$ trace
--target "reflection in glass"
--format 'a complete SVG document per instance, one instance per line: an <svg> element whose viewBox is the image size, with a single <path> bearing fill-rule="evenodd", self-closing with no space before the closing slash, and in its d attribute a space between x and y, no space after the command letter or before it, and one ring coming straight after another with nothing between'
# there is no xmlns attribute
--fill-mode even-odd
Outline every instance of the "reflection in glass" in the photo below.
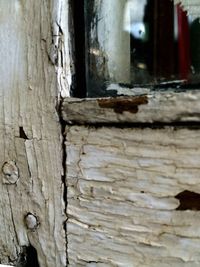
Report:
<svg viewBox="0 0 200 267"><path fill-rule="evenodd" d="M87 78L88 96L105 96L112 93L107 91L108 86L113 83L128 87L139 86L153 86L167 82L182 84L200 83L200 25L198 19L192 20L182 8L180 5L174 6L173 1L167 0L86 0L85 8L86 24L87 72Z"/></svg>

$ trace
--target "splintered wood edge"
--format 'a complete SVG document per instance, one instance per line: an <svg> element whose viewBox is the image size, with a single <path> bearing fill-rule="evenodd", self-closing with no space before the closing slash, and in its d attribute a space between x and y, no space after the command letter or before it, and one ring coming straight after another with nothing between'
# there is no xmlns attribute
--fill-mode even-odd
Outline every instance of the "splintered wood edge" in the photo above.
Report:
<svg viewBox="0 0 200 267"><path fill-rule="evenodd" d="M156 92L143 95L100 98L87 98L83 99L75 98L64 98L62 105L62 116L63 120L70 124L76 123L81 124L96 124L125 123L152 123L159 122L163 123L186 122L200 122L200 91L189 91L185 92Z"/></svg>

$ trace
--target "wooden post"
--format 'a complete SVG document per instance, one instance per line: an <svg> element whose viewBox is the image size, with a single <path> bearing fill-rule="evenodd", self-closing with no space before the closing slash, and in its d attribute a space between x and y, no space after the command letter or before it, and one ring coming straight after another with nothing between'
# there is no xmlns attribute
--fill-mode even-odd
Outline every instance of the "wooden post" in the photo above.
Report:
<svg viewBox="0 0 200 267"><path fill-rule="evenodd" d="M66 260L65 203L63 193L65 189L64 176L61 126L59 120L58 108L61 91L64 96L68 95L70 79L68 45L69 40L68 31L68 1L64 0L25 1L11 0L0 0L0 56L1 60L0 71L0 181L0 263L21 266L21 262L27 258L43 267L66 267Z"/></svg>

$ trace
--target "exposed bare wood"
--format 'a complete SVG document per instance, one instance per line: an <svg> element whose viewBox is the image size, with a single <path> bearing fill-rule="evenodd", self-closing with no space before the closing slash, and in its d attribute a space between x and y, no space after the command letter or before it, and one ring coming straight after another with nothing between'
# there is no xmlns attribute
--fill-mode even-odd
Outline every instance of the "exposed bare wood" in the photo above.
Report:
<svg viewBox="0 0 200 267"><path fill-rule="evenodd" d="M189 92L174 93L172 92L158 93L125 97L90 99L80 99L66 98L63 103L62 110L62 118L69 123L124 123L124 122L131 123L135 123L139 122L141 123L164 122L168 123L181 121L179 122L200 121L200 93L197 91L187 91Z"/></svg>
<svg viewBox="0 0 200 267"><path fill-rule="evenodd" d="M66 129L67 135L67 151L68 213L68 246L69 266L104 266L109 267L114 266L127 267L165 267L169 266L184 267L198 267L200 263L200 257L199 253L200 239L199 223L200 217L199 209L200 195L199 170L200 162L200 131L181 129L166 128L161 130L143 129L96 128L80 126L73 126Z"/></svg>
<svg viewBox="0 0 200 267"><path fill-rule="evenodd" d="M27 1L9 0L0 0L0 56L1 60L0 71L0 98L0 166L1 170L0 177L1 184L0 189L0 262L4 264L11 264L17 262L24 246L33 246L37 251L40 267L61 267L66 266L66 240L64 227L65 219L65 204L63 198L63 191L64 185L62 179L63 172L62 161L62 140L59 120L56 108L59 104L57 100L61 94L68 95L69 86L62 80L69 81L70 71L67 61L69 60L67 43L68 39L67 19L68 1L62 0Z"/></svg>

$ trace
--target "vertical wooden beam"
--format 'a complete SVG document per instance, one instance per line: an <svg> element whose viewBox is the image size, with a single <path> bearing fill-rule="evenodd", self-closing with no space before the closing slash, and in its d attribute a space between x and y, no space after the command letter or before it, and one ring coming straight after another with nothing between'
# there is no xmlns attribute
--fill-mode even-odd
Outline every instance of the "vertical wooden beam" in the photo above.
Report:
<svg viewBox="0 0 200 267"><path fill-rule="evenodd" d="M68 93L70 81L69 69L68 38L68 23L67 19L68 1L58 0L36 0L32 1L0 0L0 56L1 60L0 69L0 152L0 237L0 262L6 264L18 264L24 252L24 247L31 247L37 255L40 267L62 267L66 266L65 207L63 195L64 188L62 158L62 138L58 112L59 100L60 96Z"/></svg>

